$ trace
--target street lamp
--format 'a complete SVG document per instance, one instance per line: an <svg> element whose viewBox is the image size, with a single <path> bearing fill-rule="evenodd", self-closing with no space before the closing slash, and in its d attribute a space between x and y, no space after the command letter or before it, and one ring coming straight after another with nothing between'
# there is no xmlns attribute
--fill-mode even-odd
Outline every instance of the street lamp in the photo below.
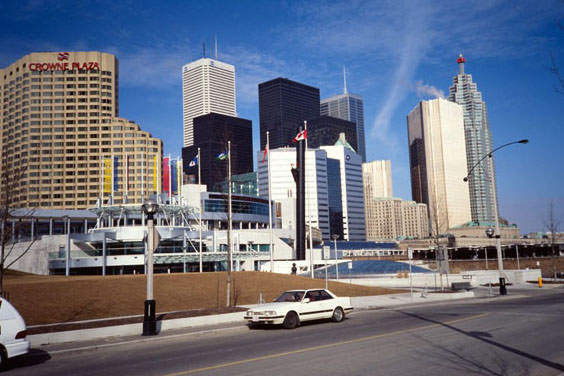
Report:
<svg viewBox="0 0 564 376"><path fill-rule="evenodd" d="M337 281L339 278L338 265L337 246L336 240L340 237L339 236L338 234L334 234L331 236L334 241L335 257L335 261L336 277Z"/></svg>
<svg viewBox="0 0 564 376"><path fill-rule="evenodd" d="M154 200L148 200L142 205L142 209L146 216L147 220L147 272L146 276L147 280L147 296L144 305L143 336L156 335L156 303L153 294L153 253L158 246L159 236L154 225L154 216L158 211L159 206Z"/></svg>
<svg viewBox="0 0 564 376"><path fill-rule="evenodd" d="M491 177L490 181L491 181L493 196L495 227L495 233L491 235L491 231L486 230L488 237L495 236L496 240L496 246L498 263L499 277L499 289L500 295L507 295L503 270L503 264L501 247L499 223L499 218L496 187L495 180L495 175L493 165L493 153L496 151L513 144L527 144L529 139L521 139L521 140L510 142L500 146L487 153L469 170L468 175L463 178L466 183L476 167L487 157L489 157L489 165Z"/></svg>

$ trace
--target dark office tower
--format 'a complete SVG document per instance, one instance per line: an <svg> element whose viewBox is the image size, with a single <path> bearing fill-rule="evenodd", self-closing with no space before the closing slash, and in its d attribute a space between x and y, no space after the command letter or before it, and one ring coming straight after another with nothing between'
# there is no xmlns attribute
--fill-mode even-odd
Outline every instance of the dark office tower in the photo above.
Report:
<svg viewBox="0 0 564 376"><path fill-rule="evenodd" d="M355 141L358 146L358 150L355 146L356 152L362 157L362 161L366 163L366 153L365 138L364 123L363 100L361 96L349 93L348 93L345 85L344 94L337 95L329 98L323 99L320 104L320 111L321 115L327 115L345 120L352 121L356 126L356 133L357 137ZM347 136L347 140L352 140Z"/></svg>
<svg viewBox="0 0 564 376"><path fill-rule="evenodd" d="M250 120L213 113L195 117L193 123L194 145L182 148L184 173L193 177L192 182L197 183L198 179L198 167L189 165L197 154L199 146L200 151L201 177L201 182L206 185L210 192L213 188L214 184L224 182L227 176L227 160L220 160L216 157L222 152L227 152L227 142L231 140L231 164L232 176L253 171L252 143L252 124Z"/></svg>
<svg viewBox="0 0 564 376"><path fill-rule="evenodd" d="M285 146L293 146L291 140L297 133L298 125L303 125L303 121L318 117L320 113L319 105L320 101L319 89L284 78L276 78L276 79L262 83L258 85L259 97L260 137L261 150L265 149L266 141L266 132L270 131L270 149L273 149Z"/></svg>
<svg viewBox="0 0 564 376"><path fill-rule="evenodd" d="M344 133L346 139L356 152L359 154L357 140L357 125L353 122L328 116L321 116L319 117L307 120L307 128L308 148L318 148L321 146L332 146L338 141L341 133Z"/></svg>

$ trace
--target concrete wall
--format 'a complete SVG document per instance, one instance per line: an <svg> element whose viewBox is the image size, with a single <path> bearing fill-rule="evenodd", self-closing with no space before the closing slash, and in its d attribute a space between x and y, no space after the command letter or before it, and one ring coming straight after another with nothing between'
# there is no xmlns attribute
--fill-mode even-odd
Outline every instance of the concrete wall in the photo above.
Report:
<svg viewBox="0 0 564 376"><path fill-rule="evenodd" d="M499 273L496 271L473 271L460 274L450 274L442 276L442 283L444 287L449 287L454 282L470 282L472 286L476 287L480 285L499 283ZM410 288L410 279L408 273L403 274L388 274L372 278L346 279L339 279L340 282L350 283L368 286L372 286L394 288ZM522 284L528 281L537 281L541 274L540 269L529 269L527 270L504 270L507 283L516 284ZM441 288L441 276L437 273L413 273L412 278L412 283L414 288L425 289Z"/></svg>
<svg viewBox="0 0 564 376"><path fill-rule="evenodd" d="M14 260L19 259L12 265L8 267L11 269L31 273L45 275L49 274L48 262L49 252L53 252L57 251L62 247L66 247L66 235L55 235L51 236L43 236L33 242L20 242L15 244L11 253L6 260L6 266L10 265ZM6 253L9 252L12 246L11 244L6 244Z"/></svg>

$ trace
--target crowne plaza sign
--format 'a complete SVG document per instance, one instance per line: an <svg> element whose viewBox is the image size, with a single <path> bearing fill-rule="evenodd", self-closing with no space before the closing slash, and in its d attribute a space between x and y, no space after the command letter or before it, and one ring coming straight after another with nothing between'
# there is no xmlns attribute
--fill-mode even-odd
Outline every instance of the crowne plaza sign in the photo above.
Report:
<svg viewBox="0 0 564 376"><path fill-rule="evenodd" d="M34 71L57 71L80 70L99 70L100 68L98 62L68 62L69 56L69 52L61 52L63 53L58 53L57 58L58 62L49 62L29 63L28 66L29 70Z"/></svg>

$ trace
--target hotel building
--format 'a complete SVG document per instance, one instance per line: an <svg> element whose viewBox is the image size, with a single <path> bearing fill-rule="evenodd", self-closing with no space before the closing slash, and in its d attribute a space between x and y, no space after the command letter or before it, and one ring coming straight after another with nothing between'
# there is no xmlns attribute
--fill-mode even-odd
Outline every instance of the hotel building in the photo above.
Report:
<svg viewBox="0 0 564 376"><path fill-rule="evenodd" d="M22 175L8 187L12 206L57 209L82 209L95 206L100 198L122 199L129 190L128 199L141 202L141 196L160 191L160 170L162 151L162 141L141 130L135 123L118 118L118 60L114 55L100 52L50 52L28 54L0 71L0 150L2 157L1 171L3 176Z"/></svg>

